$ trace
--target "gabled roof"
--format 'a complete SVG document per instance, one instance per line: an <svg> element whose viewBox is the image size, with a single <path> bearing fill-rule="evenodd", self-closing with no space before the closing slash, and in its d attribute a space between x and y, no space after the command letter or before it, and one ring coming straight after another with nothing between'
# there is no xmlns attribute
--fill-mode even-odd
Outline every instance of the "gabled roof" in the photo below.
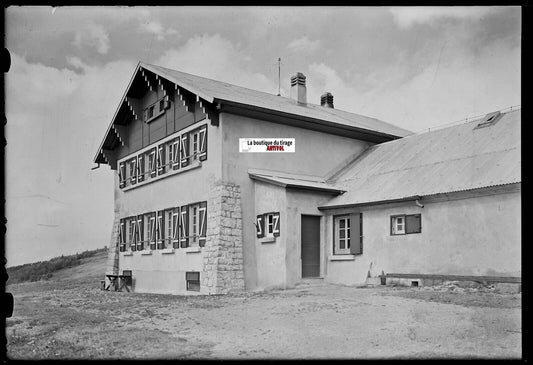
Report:
<svg viewBox="0 0 533 365"><path fill-rule="evenodd" d="M175 83L209 102L222 101L228 101L286 113L341 124L353 126L394 136L402 137L411 134L412 132L377 119L336 109L323 107L309 102L304 106L298 104L295 100L230 84L153 65L141 63L142 67L155 73Z"/></svg>
<svg viewBox="0 0 533 365"><path fill-rule="evenodd" d="M269 183L275 185L287 188L295 188L307 190L321 191L336 194L345 192L334 184L326 182L324 178L314 176L290 174L282 172L254 169L248 169L248 174L252 179Z"/></svg>
<svg viewBox="0 0 533 365"><path fill-rule="evenodd" d="M120 138L119 130L115 126L116 119L129 110L134 111L131 101L127 96L137 74L143 70L147 70L194 94L209 103L233 103L233 105L247 106L268 112L276 112L289 117L302 118L328 123L329 126L347 127L383 137L387 140L405 136L411 134L411 132L380 120L336 109L328 108L312 103L301 105L292 99L246 88L150 64L139 62L102 142L94 159L95 162L102 162L106 161L104 150L119 142L123 142Z"/></svg>
<svg viewBox="0 0 533 365"><path fill-rule="evenodd" d="M469 190L521 182L521 148L520 131L521 117L520 110L500 114L493 122L477 128L482 119L438 130L410 136L370 147L331 179L338 186L348 191L332 199L321 208L328 208L363 205L375 202L397 201L413 199L429 195ZM490 113L485 120L491 117Z"/></svg>

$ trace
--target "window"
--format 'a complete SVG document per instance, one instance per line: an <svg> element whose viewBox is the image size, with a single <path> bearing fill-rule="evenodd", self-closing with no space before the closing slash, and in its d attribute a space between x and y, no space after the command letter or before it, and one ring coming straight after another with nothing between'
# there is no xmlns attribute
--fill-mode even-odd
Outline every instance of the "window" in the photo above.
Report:
<svg viewBox="0 0 533 365"><path fill-rule="evenodd" d="M200 128L190 132L189 135L191 156L192 160L198 160L204 161L207 157L207 128L208 127L204 126Z"/></svg>
<svg viewBox="0 0 533 365"><path fill-rule="evenodd" d="M334 216L334 240L333 253L336 255L352 254L353 255L362 254L362 245L363 241L362 228L362 213L355 213L350 215Z"/></svg>
<svg viewBox="0 0 533 365"><path fill-rule="evenodd" d="M137 242L136 239L136 227L137 223L135 217L130 217L126 219L126 236L127 244L132 251L135 251Z"/></svg>
<svg viewBox="0 0 533 365"><path fill-rule="evenodd" d="M168 96L165 96L157 101L146 108L144 110L144 115L143 117L145 122L149 122L153 119L154 119L165 112L164 111L170 107L170 102Z"/></svg>
<svg viewBox="0 0 533 365"><path fill-rule="evenodd" d="M485 127L493 125L497 122L501 114L502 113L498 111L496 112L487 114L477 125L474 129L482 128Z"/></svg>
<svg viewBox="0 0 533 365"><path fill-rule="evenodd" d="M203 161L207 159L207 124L192 131L184 133L180 136L168 139L158 145L153 147L125 160L118 163L118 169L119 187L123 189L145 181L168 173L190 165L194 161Z"/></svg>
<svg viewBox="0 0 533 365"><path fill-rule="evenodd" d="M268 237L276 237L280 235L280 215L279 211L274 213L268 213L257 216L256 221L257 238Z"/></svg>
<svg viewBox="0 0 533 365"><path fill-rule="evenodd" d="M200 291L200 273L198 272L186 272L186 290L189 291Z"/></svg>
<svg viewBox="0 0 533 365"><path fill-rule="evenodd" d="M136 184L137 180L137 158L135 157L129 161L129 181L131 185Z"/></svg>
<svg viewBox="0 0 533 365"><path fill-rule="evenodd" d="M172 209L168 209L164 211L164 223L165 231L164 235L163 240L164 241L163 248L168 248L172 247L173 231L174 226L173 225L173 211Z"/></svg>
<svg viewBox="0 0 533 365"><path fill-rule="evenodd" d="M155 218L155 212L151 212L144 215L145 228L145 232L144 247L146 249L155 250L156 246L156 242L155 229L156 225Z"/></svg>
<svg viewBox="0 0 533 365"><path fill-rule="evenodd" d="M401 235L415 233L421 233L421 214L416 214L412 215L399 215L391 216L391 235Z"/></svg>

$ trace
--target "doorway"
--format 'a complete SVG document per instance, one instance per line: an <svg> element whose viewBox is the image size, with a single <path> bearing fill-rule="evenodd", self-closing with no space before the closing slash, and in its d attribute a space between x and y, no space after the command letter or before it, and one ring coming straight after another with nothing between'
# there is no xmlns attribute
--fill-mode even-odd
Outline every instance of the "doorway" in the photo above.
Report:
<svg viewBox="0 0 533 365"><path fill-rule="evenodd" d="M302 278L315 277L320 277L320 216L301 215L301 252L302 274Z"/></svg>

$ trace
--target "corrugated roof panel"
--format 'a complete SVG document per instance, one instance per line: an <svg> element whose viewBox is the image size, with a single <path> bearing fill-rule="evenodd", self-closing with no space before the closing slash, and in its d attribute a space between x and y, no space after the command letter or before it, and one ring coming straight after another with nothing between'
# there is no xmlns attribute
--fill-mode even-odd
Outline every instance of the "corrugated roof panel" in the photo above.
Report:
<svg viewBox="0 0 533 365"><path fill-rule="evenodd" d="M489 127L474 129L480 121L474 121L443 129L411 136L374 146L367 151L336 176L335 183L347 189L346 193L331 200L326 206L346 205L404 198L404 197L419 196L474 189L490 186L521 182L520 129L520 110L504 113L497 123Z"/></svg>

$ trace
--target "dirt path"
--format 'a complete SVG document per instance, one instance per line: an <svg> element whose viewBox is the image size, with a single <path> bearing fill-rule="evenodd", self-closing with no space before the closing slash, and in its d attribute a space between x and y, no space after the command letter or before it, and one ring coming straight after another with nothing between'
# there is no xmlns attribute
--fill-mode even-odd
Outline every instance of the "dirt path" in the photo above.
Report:
<svg viewBox="0 0 533 365"><path fill-rule="evenodd" d="M447 357L517 358L521 356L521 318L520 295L486 293L446 293L427 295L415 288L400 289L387 287L361 288L327 285L299 287L291 290L222 296L201 296L187 297L100 291L96 276L58 281L17 284L7 288L16 295L14 316L7 320L8 356L13 359L130 358L270 358L438 358Z"/></svg>

